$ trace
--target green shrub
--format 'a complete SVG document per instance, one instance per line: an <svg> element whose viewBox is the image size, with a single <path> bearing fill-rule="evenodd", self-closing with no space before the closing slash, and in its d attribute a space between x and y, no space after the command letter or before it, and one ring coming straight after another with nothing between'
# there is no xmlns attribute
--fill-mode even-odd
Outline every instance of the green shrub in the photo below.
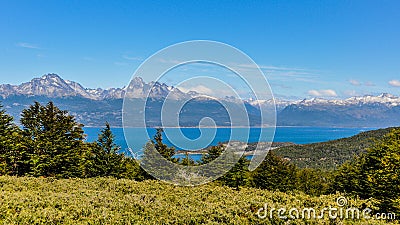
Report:
<svg viewBox="0 0 400 225"><path fill-rule="evenodd" d="M385 224L385 221L374 220L330 219L298 219L294 220L282 219L277 217L260 219L257 215L257 211L266 204L270 207L298 208L313 207L320 210L324 207L337 206L336 201L340 194L325 195L314 197L302 194L290 194L243 187L240 191L224 186L219 186L212 183L196 187L179 187L152 180L140 182L130 180L109 178L63 179L25 177L21 178L2 176L0 181L1 190L0 195L0 224L138 224L142 225L151 224L236 224L240 225L255 224ZM361 208L371 205L369 201L355 199L349 199L348 205Z"/></svg>

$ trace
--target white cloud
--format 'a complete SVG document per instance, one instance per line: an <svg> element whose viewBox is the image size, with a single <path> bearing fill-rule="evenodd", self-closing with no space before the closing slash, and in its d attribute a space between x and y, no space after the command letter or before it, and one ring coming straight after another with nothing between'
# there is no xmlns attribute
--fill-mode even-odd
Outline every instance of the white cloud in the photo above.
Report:
<svg viewBox="0 0 400 225"><path fill-rule="evenodd" d="M363 84L366 86L375 86L375 84L369 81L368 81Z"/></svg>
<svg viewBox="0 0 400 225"><path fill-rule="evenodd" d="M336 97L337 95L337 94L334 90L330 89L327 89L323 90L309 90L308 93L309 95L317 97L325 96L326 97Z"/></svg>
<svg viewBox="0 0 400 225"><path fill-rule="evenodd" d="M388 82L389 84L390 85L394 87L400 87L400 80L392 80Z"/></svg>
<svg viewBox="0 0 400 225"><path fill-rule="evenodd" d="M119 66L127 66L130 64L123 62L114 62L114 65Z"/></svg>
<svg viewBox="0 0 400 225"><path fill-rule="evenodd" d="M161 63L172 64L180 64L185 63L187 62L183 61L171 59L158 58L157 60Z"/></svg>
<svg viewBox="0 0 400 225"><path fill-rule="evenodd" d="M140 61L144 60L143 59L142 57L133 57L125 55L124 55L121 57L127 60Z"/></svg>
<svg viewBox="0 0 400 225"><path fill-rule="evenodd" d="M374 83L370 81L362 82L354 79L350 79L349 82L351 85L356 86L362 86L360 85L367 86L375 86L375 84Z"/></svg>
<svg viewBox="0 0 400 225"><path fill-rule="evenodd" d="M211 89L203 85L196 85L198 86L190 87L179 87L180 90L184 92L194 91L202 94L213 95L214 93L215 92Z"/></svg>
<svg viewBox="0 0 400 225"><path fill-rule="evenodd" d="M184 92L194 91L198 93L217 98L223 98L227 96L236 96L236 94L233 90L227 89L223 87L218 87L218 85L212 84L209 86L205 86L201 84L197 85L190 85L192 86L187 85L181 86L177 86L178 89ZM236 90L237 94L240 96L244 96L248 94L245 90Z"/></svg>
<svg viewBox="0 0 400 225"><path fill-rule="evenodd" d="M349 84L356 86L358 86L362 84L357 80L352 79L348 81L351 83Z"/></svg>
<svg viewBox="0 0 400 225"><path fill-rule="evenodd" d="M37 45L29 43L23 42L19 42L21 43L17 43L18 48L19 47L33 49L40 49Z"/></svg>
<svg viewBox="0 0 400 225"><path fill-rule="evenodd" d="M265 65L258 65L256 66L255 64L240 64L236 66L244 68L249 68L253 69L259 67L261 69L269 70L290 71L307 71L307 69L300 68L284 67L275 66Z"/></svg>
<svg viewBox="0 0 400 225"><path fill-rule="evenodd" d="M268 65L257 65L266 75L268 79L273 80L285 82L290 81L294 81L310 83L321 83L320 78L320 71L303 68L291 67L284 67ZM255 65L240 64L236 66L241 70L248 71L256 69ZM237 71L240 72L242 71Z"/></svg>

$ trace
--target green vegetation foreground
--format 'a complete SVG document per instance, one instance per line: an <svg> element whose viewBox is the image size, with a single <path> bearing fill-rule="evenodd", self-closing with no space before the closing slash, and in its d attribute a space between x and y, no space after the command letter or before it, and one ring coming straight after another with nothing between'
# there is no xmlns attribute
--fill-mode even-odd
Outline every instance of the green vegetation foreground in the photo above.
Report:
<svg viewBox="0 0 400 225"><path fill-rule="evenodd" d="M268 207L280 207L301 209L307 207L314 207L317 211L325 207L337 207L336 200L340 195L325 195L318 197L311 197L305 194L274 192L251 188L243 188L239 191L228 187L211 184L195 187L179 187L152 180L139 182L125 179L106 178L66 179L22 177L0 176L0 183L0 224L140 224L279 224L341 224L384 224L384 221L370 219L352 220L329 219L326 211L324 219L301 219L291 220L279 219L275 210L272 220L269 216L261 220L257 215L257 211L267 203ZM372 207L370 202L362 200L349 200L347 204L356 207Z"/></svg>

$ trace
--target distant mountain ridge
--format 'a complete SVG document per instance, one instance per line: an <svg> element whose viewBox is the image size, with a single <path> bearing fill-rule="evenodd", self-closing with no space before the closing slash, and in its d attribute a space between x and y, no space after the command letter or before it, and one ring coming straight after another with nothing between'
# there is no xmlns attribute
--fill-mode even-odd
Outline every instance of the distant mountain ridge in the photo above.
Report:
<svg viewBox="0 0 400 225"><path fill-rule="evenodd" d="M342 100L333 100L317 99L303 100L289 105L279 112L278 117L279 123L289 126L323 126L358 127L379 127L400 126L400 97L385 93L377 96L368 95L360 97L353 97Z"/></svg>
<svg viewBox="0 0 400 225"><path fill-rule="evenodd" d="M263 103L268 110L275 104L277 111L277 125L284 126L314 126L347 127L375 127L400 126L400 97L385 93L375 96L370 95L340 99L329 99L315 98L292 101L276 99L258 100L249 99L241 100L230 97L215 100L195 91L184 92L179 89L164 83L154 82L145 83L141 77L134 78L128 86L123 88L97 89L86 88L74 81L64 80L56 74L46 74L39 78L35 78L30 81L19 85L0 84L0 98L7 111L18 120L22 109L26 108L35 101L43 102L53 101L63 109L70 111L81 122L90 126L101 126L106 120L114 126L122 126L122 100L128 90L129 98L145 101L145 94L150 90L150 98L154 99L148 107L154 111L148 115L152 126L160 126L159 118L154 117L159 114L163 99L169 95L173 101L179 101L183 99L196 98L182 112L180 119L185 122L181 126L198 126L198 120L206 116L214 115L217 125L228 126L230 122L217 100L235 105L244 102L253 126L265 126L270 124L261 124L259 116ZM271 109L263 115L271 115Z"/></svg>
<svg viewBox="0 0 400 225"><path fill-rule="evenodd" d="M77 96L81 97L95 100L99 100L107 98L121 98L123 93L123 89L119 88L113 88L105 90L99 88L97 89L93 89L85 88L80 84L74 81L64 80L56 74L47 74L39 78L35 78L28 82L17 85L4 84L0 85L0 94L3 98L7 98L11 96L42 96L54 98Z"/></svg>
<svg viewBox="0 0 400 225"><path fill-rule="evenodd" d="M161 98L166 97L169 92L173 92L171 97L176 99L181 98L186 95L199 95L196 92L184 93L178 89L167 85L164 83L155 82L145 83L142 78L138 77L134 78L128 87L104 89L99 88L95 89L87 88L76 82L62 79L61 77L56 74L46 74L39 78L35 78L30 81L19 85L1 84L0 87L0 97L7 98L11 96L42 96L51 98L74 97L80 97L93 100L116 99L122 99L125 95L126 91L129 90L129 92L134 94L130 97L141 98L145 98L144 93L152 87L152 89L150 97L157 98Z"/></svg>
<svg viewBox="0 0 400 225"><path fill-rule="evenodd" d="M382 94L375 96L372 95L356 96L344 99L331 99L315 98L291 101L287 100L275 99L275 104L278 106L283 106L283 108L290 105L307 106L336 105L343 106L369 104L383 104L389 107L393 107L400 106L400 97L387 93L382 93ZM272 104L272 100L251 100L250 98L249 103L253 105L262 104Z"/></svg>
<svg viewBox="0 0 400 225"><path fill-rule="evenodd" d="M142 78L136 77L132 80L128 87L103 89L99 88L93 89L84 87L80 84L74 81L64 80L58 75L53 73L44 75L39 78L33 78L30 82L26 82L19 85L4 84L0 84L0 96L4 99L14 95L31 96L42 96L52 98L75 97L80 97L94 100L115 99L123 99L127 90L128 90L132 98L146 98L145 93L152 87L150 97L159 99L164 98L172 91L172 99L178 99L186 97L192 97L201 96L202 94L192 91L186 93L175 87L162 83L152 81L148 83L144 82ZM383 104L390 107L400 106L400 97L387 93L383 93L377 96L368 95L352 97L345 99L331 99L315 98L291 101L280 99L270 100L256 100L250 99L245 101L254 106L261 104L275 104L284 108L290 105L306 106L325 105L343 105L378 104ZM233 97L227 97L225 100Z"/></svg>

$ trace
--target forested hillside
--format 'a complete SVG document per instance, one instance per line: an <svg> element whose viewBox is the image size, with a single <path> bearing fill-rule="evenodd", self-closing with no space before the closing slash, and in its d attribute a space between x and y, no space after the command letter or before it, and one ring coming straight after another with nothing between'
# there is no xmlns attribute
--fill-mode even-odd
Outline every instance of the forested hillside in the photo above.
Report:
<svg viewBox="0 0 400 225"><path fill-rule="evenodd" d="M384 128L386 129L381 129L363 132L354 136L326 142L298 145L292 145L280 147L279 149L273 150L275 154L290 161L292 163L300 167L304 168L308 167L322 169L333 169L363 152L365 152L367 148L372 146L374 142L382 138L394 128Z"/></svg>

